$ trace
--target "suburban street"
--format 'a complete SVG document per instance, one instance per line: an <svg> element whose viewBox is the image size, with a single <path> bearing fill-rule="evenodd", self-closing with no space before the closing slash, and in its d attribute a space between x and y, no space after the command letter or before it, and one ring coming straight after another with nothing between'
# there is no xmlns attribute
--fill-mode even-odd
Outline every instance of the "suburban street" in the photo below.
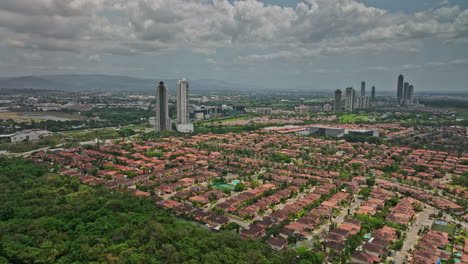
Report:
<svg viewBox="0 0 468 264"><path fill-rule="evenodd" d="M401 264L405 263L406 258L408 254L408 250L412 249L419 239L418 232L425 226L430 227L432 222L429 218L429 215L435 211L432 207L426 207L424 210L417 214L416 218L407 234L405 241L401 250L397 252L394 258L396 264Z"/></svg>

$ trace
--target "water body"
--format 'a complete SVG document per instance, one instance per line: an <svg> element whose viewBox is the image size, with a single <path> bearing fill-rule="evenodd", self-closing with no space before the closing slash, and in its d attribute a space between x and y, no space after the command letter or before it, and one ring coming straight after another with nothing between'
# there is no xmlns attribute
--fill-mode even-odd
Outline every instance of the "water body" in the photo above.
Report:
<svg viewBox="0 0 468 264"><path fill-rule="evenodd" d="M51 116L53 115L35 114L24 114L26 115L22 115L22 117L25 117L33 119L49 120L58 121L66 121L71 119L61 117Z"/></svg>

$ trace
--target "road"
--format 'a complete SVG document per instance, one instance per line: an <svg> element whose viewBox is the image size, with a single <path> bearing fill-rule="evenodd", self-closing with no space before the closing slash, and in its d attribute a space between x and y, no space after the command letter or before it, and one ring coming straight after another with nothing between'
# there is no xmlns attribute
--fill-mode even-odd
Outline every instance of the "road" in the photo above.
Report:
<svg viewBox="0 0 468 264"><path fill-rule="evenodd" d="M38 149L26 152L18 153L12 153L13 156L18 157L26 157L36 152L42 151L46 151L46 150L50 149L50 147L46 147L44 148Z"/></svg>
<svg viewBox="0 0 468 264"><path fill-rule="evenodd" d="M350 214L352 214L356 208L360 206L362 200L360 199L355 195L354 197L355 201L347 208L343 208L339 215L334 218L334 220L325 223L321 225L318 229L314 230L311 234L306 236L306 240L301 241L297 243L297 247L301 246L305 246L311 248L315 247L314 246L314 236L318 236L319 239L323 239L329 232L330 223L335 222L337 227L338 226L342 223L347 216L348 214L348 209L350 210Z"/></svg>
<svg viewBox="0 0 468 264"><path fill-rule="evenodd" d="M408 252L411 248L413 248L419 239L419 231L425 226L430 227L432 222L428 216L434 212L434 208L430 207L426 207L424 210L417 214L416 218L407 234L405 241L404 241L402 249L395 254L394 260L396 264L401 264L405 263Z"/></svg>
<svg viewBox="0 0 468 264"><path fill-rule="evenodd" d="M45 151L49 150L47 149L59 148L65 144L59 144L53 147L46 147L26 152L18 153L12 153L11 155L18 157L27 157L36 152ZM96 143L93 139L92 141L88 141L78 142L75 144L82 145L89 145L96 144Z"/></svg>

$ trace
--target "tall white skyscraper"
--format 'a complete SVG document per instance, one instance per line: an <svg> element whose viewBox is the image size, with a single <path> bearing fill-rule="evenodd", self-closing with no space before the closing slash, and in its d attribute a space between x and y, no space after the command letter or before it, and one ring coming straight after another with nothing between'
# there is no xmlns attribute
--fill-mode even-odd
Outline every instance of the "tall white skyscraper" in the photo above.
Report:
<svg viewBox="0 0 468 264"><path fill-rule="evenodd" d="M183 79L178 81L177 86L177 92L176 90L177 96L177 130L181 132L193 132L194 128L193 129L193 124L190 123L189 110L189 83L187 79Z"/></svg>
<svg viewBox="0 0 468 264"><path fill-rule="evenodd" d="M156 114L155 131L171 131L171 121L169 117L168 96L168 92L167 88L164 83L165 82L160 82L159 85L156 90Z"/></svg>
<svg viewBox="0 0 468 264"><path fill-rule="evenodd" d="M348 87L347 89L346 87L345 102L345 110L352 112L355 108L355 91L352 87Z"/></svg>

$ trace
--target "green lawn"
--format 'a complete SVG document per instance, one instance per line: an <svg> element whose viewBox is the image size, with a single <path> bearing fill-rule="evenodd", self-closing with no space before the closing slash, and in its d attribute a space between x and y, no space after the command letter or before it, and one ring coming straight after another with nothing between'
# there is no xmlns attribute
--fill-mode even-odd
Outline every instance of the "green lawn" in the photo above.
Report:
<svg viewBox="0 0 468 264"><path fill-rule="evenodd" d="M222 190L227 190L225 189L232 191L236 188L235 187L231 185L227 184L219 183L215 183L213 184L213 188L214 188Z"/></svg>
<svg viewBox="0 0 468 264"><path fill-rule="evenodd" d="M455 232L455 227L450 225L442 226L444 225L433 224L432 226L432 230L442 231L443 232L448 233L448 234L453 236Z"/></svg>
<svg viewBox="0 0 468 264"><path fill-rule="evenodd" d="M249 119L253 117L252 115L248 115L246 116L240 116L228 118L221 119L217 119L203 122L197 123L196 124L200 126L212 125L213 124L225 122L234 121L240 120Z"/></svg>
<svg viewBox="0 0 468 264"><path fill-rule="evenodd" d="M339 117L340 122L345 123L355 123L357 121L367 121L371 116L358 115L354 114L348 114L350 115L346 115Z"/></svg>

